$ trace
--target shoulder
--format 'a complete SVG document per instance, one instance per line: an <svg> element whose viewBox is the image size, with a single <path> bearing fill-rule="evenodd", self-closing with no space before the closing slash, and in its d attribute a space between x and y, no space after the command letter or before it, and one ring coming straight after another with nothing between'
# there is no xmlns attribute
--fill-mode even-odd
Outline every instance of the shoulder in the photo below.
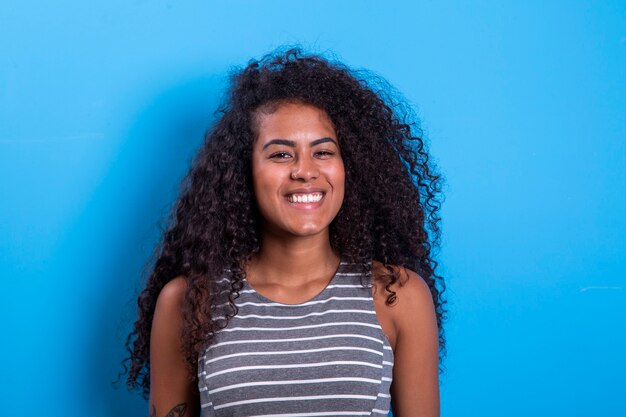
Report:
<svg viewBox="0 0 626 417"><path fill-rule="evenodd" d="M433 308L432 296L428 285L420 275L410 269L394 265L389 267L398 275L398 280L387 289L387 281L386 277L390 271L381 263L373 260L372 269L374 284L377 288L377 295L389 294L388 289L396 293L397 300L393 305L397 305L402 309L415 307L416 302L424 308Z"/></svg>
<svg viewBox="0 0 626 417"><path fill-rule="evenodd" d="M183 300L187 285L185 277L177 277L168 282L162 289L158 297L153 319L152 323L150 347L151 364L156 370L163 369L169 369L172 363L182 363L183 361L181 354L182 344L182 333L184 325L182 306Z"/></svg>
<svg viewBox="0 0 626 417"><path fill-rule="evenodd" d="M173 279L164 286L158 296L152 326L150 346L150 400L151 408L157 410L160 414L164 410L171 410L167 415L174 415L176 409L182 405L187 409L193 410L190 416L199 415L199 405L197 387L195 380L196 370L191 367L187 361L183 333L184 324L183 315L183 304L187 286L187 279L181 276Z"/></svg>
<svg viewBox="0 0 626 417"><path fill-rule="evenodd" d="M179 328L182 318L181 313L181 309L187 286L187 281L185 277L179 276L169 281L161 290L157 299L153 321L153 326L173 328Z"/></svg>
<svg viewBox="0 0 626 417"><path fill-rule="evenodd" d="M179 276L166 283L159 294L157 301L157 306L160 304L166 307L174 306L181 303L187 288L187 280L184 276Z"/></svg>
<svg viewBox="0 0 626 417"><path fill-rule="evenodd" d="M388 285L388 276L390 271L381 263L374 261L372 264L374 295L377 313L383 322L387 322L390 329L389 335L394 342L403 334L421 332L431 333L437 328L435 309L430 288L423 278L410 269L395 265L390 267L398 276L397 281L391 285ZM395 294L395 300L391 303L386 303L391 291Z"/></svg>
<svg viewBox="0 0 626 417"><path fill-rule="evenodd" d="M409 269L397 266L390 266L399 279L388 289L396 293L396 301L389 305L380 306L380 310L385 319L392 323L394 361L393 380L391 396L394 415L439 415L438 360L438 332L435 308L429 286L422 277ZM384 284L389 280L384 276L390 272L381 264L373 266L374 277L378 271L378 298L386 297L388 293Z"/></svg>

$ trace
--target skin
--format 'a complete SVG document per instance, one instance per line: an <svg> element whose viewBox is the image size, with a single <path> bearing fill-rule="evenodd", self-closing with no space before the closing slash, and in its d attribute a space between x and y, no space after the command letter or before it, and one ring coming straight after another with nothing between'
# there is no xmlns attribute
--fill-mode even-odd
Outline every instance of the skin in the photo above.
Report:
<svg viewBox="0 0 626 417"><path fill-rule="evenodd" d="M257 112L257 139L253 145L252 162L255 194L262 217L261 251L245 267L248 282L260 293L271 300L289 304L302 303L322 291L335 273L340 257L330 247L329 226L341 207L344 195L345 173L337 136L332 123L324 111L305 104L285 103L270 113ZM439 415L438 360L438 335L435 311L428 286L415 272L398 267L399 281L392 288L397 294L397 302L390 306L386 305L387 291L376 282L385 270L379 262L373 262L374 283L373 294L377 318L393 350L395 363L391 391L394 417L434 417ZM185 277L177 277L165 286L158 298L151 335L151 417L199 416L197 385L190 379L181 350L181 305L186 287ZM295 192L313 190L323 193L323 198L317 203L293 204L287 197Z"/></svg>
<svg viewBox="0 0 626 417"><path fill-rule="evenodd" d="M343 201L344 193L345 173L334 128L326 113L314 107L300 104L284 104L270 114L259 113L257 117L258 136L253 146L252 167L255 194L262 217L261 251L246 268L247 279L260 293L276 301L291 304L306 301L321 291L337 269L339 258L330 247L328 226L337 214ZM314 191L322 191L324 197L316 204L295 204L288 201L287 196L297 191Z"/></svg>
<svg viewBox="0 0 626 417"><path fill-rule="evenodd" d="M192 381L185 363L181 345L182 319L181 306L186 287L186 280L182 277L177 277L168 283L162 290L158 298L152 325L150 347L150 359L151 363L150 376L150 417L196 417L200 415L198 389L196 383Z"/></svg>

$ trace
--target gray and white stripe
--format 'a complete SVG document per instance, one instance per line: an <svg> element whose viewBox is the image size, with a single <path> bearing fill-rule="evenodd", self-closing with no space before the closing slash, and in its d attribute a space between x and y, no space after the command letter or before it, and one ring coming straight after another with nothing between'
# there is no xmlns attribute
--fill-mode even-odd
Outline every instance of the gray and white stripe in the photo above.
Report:
<svg viewBox="0 0 626 417"><path fill-rule="evenodd" d="M377 319L370 288L361 284L361 275L355 266L343 261L330 283L322 292L309 301L294 305L282 304L267 299L258 293L244 279L244 286L236 303L239 310L226 327L217 334L211 346L204 351L198 362L199 386L203 417L248 416L387 416L390 404L389 391L392 379L393 353Z"/></svg>

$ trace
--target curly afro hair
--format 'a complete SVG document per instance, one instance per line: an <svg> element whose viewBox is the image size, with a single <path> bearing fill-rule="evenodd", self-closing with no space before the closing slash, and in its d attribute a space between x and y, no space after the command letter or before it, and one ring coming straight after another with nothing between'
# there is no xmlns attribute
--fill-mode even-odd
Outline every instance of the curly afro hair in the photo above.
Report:
<svg viewBox="0 0 626 417"><path fill-rule="evenodd" d="M243 266L259 249L260 239L259 216L253 191L251 168L252 145L255 138L255 115L260 110L271 112L284 102L304 103L323 109L334 123L345 168L345 195L342 207L330 226L330 244L335 251L363 268L364 273L371 273L372 259L381 262L387 272L380 278L388 293L386 302L393 305L397 296L390 287L399 279L397 266L406 267L418 273L428 285L434 302L439 330L440 360L445 354L445 341L442 323L445 319L444 280L436 272L437 262L432 258L440 239L440 197L442 180L431 161L417 121L410 109L384 80L364 71L354 71L340 63L315 55L304 54L297 48L283 52L275 52L252 62L232 75L230 88L224 103L218 111L219 118L207 134L204 142L182 183L180 195L168 219L161 242L156 248L146 285L138 299L138 318L126 342L130 355L125 361L128 387L148 396L150 379L150 334L157 298L164 285L175 277L184 276L188 283L183 306L183 349L191 375L195 375L199 353L237 312L234 301L242 287Z"/></svg>

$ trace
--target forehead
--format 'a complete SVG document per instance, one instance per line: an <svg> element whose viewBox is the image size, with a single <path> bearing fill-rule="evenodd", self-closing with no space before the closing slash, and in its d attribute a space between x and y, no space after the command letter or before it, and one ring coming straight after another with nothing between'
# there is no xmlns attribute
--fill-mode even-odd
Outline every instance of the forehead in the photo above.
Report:
<svg viewBox="0 0 626 417"><path fill-rule="evenodd" d="M260 140L277 138L292 139L292 140L313 138L317 139L324 136L329 136L334 138L336 135L333 124L326 112L314 106L300 103L284 103L267 110L260 109L255 113L257 138Z"/></svg>

